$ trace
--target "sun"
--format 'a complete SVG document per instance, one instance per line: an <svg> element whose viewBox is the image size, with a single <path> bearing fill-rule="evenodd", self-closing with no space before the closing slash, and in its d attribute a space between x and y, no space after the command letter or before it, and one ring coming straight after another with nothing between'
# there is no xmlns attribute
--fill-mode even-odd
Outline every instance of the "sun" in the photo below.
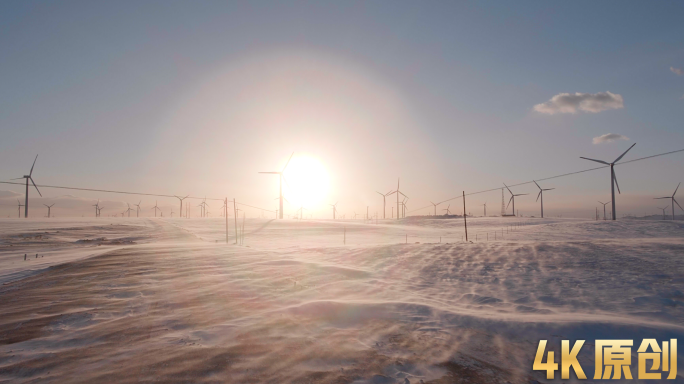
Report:
<svg viewBox="0 0 684 384"><path fill-rule="evenodd" d="M328 172L323 165L317 158L305 155L297 155L291 160L283 174L286 181L284 184L284 196L290 203L296 207L313 207L321 203L327 197L330 183Z"/></svg>

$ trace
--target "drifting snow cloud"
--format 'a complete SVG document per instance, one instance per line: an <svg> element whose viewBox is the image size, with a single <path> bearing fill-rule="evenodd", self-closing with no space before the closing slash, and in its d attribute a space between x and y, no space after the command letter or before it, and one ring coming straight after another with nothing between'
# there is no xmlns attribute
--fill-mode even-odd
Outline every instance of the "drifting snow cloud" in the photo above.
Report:
<svg viewBox="0 0 684 384"><path fill-rule="evenodd" d="M610 133L599 136L593 138L593 144L609 143L618 140L629 140L629 138L623 135L611 133Z"/></svg>
<svg viewBox="0 0 684 384"><path fill-rule="evenodd" d="M684 75L684 70L683 70L680 68L678 68L670 67L670 70L677 75L682 76L680 75Z"/></svg>
<svg viewBox="0 0 684 384"><path fill-rule="evenodd" d="M540 113L550 114L565 113L576 113L579 111L595 113L611 109L620 109L624 107L622 95L606 92L600 92L595 94L585 93L561 93L555 96L548 101L534 106L534 110Z"/></svg>

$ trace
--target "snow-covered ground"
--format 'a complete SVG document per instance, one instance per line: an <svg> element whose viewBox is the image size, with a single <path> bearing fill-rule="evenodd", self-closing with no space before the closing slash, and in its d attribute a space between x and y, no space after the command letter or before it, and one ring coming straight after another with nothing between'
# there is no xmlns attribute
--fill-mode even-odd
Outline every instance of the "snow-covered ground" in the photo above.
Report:
<svg viewBox="0 0 684 384"><path fill-rule="evenodd" d="M322 383L513 383L546 382L544 373L530 370L539 339L547 339L559 357L560 339L587 339L579 359L591 383L594 372L593 339L636 339L648 338L684 340L684 223L658 220L595 221L560 219L468 218L469 243L464 242L463 219L410 219L367 223L357 220L245 220L244 245L235 245L234 221L231 217L227 245L224 219L0 219L0 382L141 382ZM683 383L684 359L680 348L678 381ZM636 359L631 368L636 378Z"/></svg>

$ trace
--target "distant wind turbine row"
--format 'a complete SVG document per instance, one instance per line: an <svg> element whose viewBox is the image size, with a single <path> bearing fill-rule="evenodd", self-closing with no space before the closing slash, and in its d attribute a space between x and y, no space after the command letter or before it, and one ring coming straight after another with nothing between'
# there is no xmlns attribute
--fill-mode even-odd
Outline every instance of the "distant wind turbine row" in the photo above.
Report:
<svg viewBox="0 0 684 384"><path fill-rule="evenodd" d="M637 143L634 143L612 162L584 157L579 158L610 166L611 200L606 203L600 202L604 208L604 221L606 217L606 205L612 203L611 217L613 221L617 218L615 188L621 194L614 167ZM383 198L383 219L386 219L386 198L396 193L396 205L397 219L406 217L408 196L400 190L400 181L398 177L396 190L392 190L386 193L375 191ZM23 205L18 199L18 214L21 218L21 208L24 207L24 218L28 218L29 196L29 181L42 198L42 195L32 176L38 157L37 154L28 174L11 180L25 179L25 201ZM283 180L289 186L284 174L294 154L293 151L281 171L258 172L262 174L275 174L279 176L279 193L277 198L279 202L279 208L276 212L276 217L282 219L284 215L283 203L285 199L283 193ZM504 216L518 216L515 207L515 198L529 194L525 193L514 193L507 184L503 183L505 188L511 194L507 205L501 209ZM542 188L537 181L533 180L539 191L536 199L540 204L540 216L544 219L544 192L553 190L556 188ZM658 197L654 199L670 199L673 221L675 218L675 204L684 211L683 207L674 199L681 182L671 196ZM197 206L201 208L201 217L209 217L208 206L205 199ZM183 217L183 202L189 195L183 197L174 195L179 201L179 217ZM336 220L339 212L337 208L338 202L334 204L329 204L332 208L332 218ZM102 208L98 200L94 205L96 217L100 217ZM136 217L140 217L142 200L135 204ZM430 202L433 208L433 214L437 216L437 207L444 202L437 203ZM133 210L127 202L127 209L120 214L130 216L130 212ZM54 205L43 204L48 210L48 217L51 217L51 209ZM514 212L510 215L504 214L510 205ZM154 211L155 217L160 209L155 201ZM299 217L303 218L304 205L298 211ZM483 205L484 216L487 216L487 204L486 201ZM442 211L451 216L450 205ZM226 208L226 201L221 209ZM370 219L368 212L365 219ZM673 152L655 155L659 156ZM665 213L666 208L660 208ZM377 212L373 217L378 218ZM188 211L184 216L188 217ZM356 211L353 217L357 217ZM399 200L401 195L403 199ZM171 214L173 218L173 209Z"/></svg>

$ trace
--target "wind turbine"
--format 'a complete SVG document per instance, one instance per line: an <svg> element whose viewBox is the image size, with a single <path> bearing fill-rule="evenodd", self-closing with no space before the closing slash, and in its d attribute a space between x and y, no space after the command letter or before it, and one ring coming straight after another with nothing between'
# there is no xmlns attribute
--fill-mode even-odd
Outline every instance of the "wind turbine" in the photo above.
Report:
<svg viewBox="0 0 684 384"><path fill-rule="evenodd" d="M637 144L633 143L622 155L620 155L617 159L611 163L606 162L601 160L592 159L584 157L580 157L580 158L604 164L610 166L611 174L611 191L612 201L611 199L612 205L612 220L616 220L616 216L615 197L614 190L617 185L618 194L621 194L614 170L614 165L630 150Z"/></svg>
<svg viewBox="0 0 684 384"><path fill-rule="evenodd" d="M515 202L514 198L517 196L528 195L526 194L513 194L513 193L508 186L504 183L505 187L508 189L511 194L511 200L510 198L508 205L506 206L506 210L511 203L512 202L513 204L513 215L516 216L515 206Z"/></svg>
<svg viewBox="0 0 684 384"><path fill-rule="evenodd" d="M407 202L409 198L407 197L405 197L401 204L402 204L402 217L405 217L406 215L406 202Z"/></svg>
<svg viewBox="0 0 684 384"><path fill-rule="evenodd" d="M33 185L41 197L42 197L42 195L38 189L33 179L32 178L32 174L38 155L36 155L32 166L29 175L24 175L23 177L12 179L13 180L26 179L26 185L25 202L24 206L25 210L25 218L29 217L28 216L28 209L29 187L29 179Z"/></svg>
<svg viewBox="0 0 684 384"><path fill-rule="evenodd" d="M18 217L21 218L21 207L25 206L21 204L19 199L17 199L18 203Z"/></svg>
<svg viewBox="0 0 684 384"><path fill-rule="evenodd" d="M660 208L663 212L663 220L665 220L666 216L665 210L669 207L666 206L662 208L658 207L659 210Z"/></svg>
<svg viewBox="0 0 684 384"><path fill-rule="evenodd" d="M336 205L339 203L337 202L334 204L330 204L328 205L332 206L333 210L333 220L337 219L336 218Z"/></svg>
<svg viewBox="0 0 684 384"><path fill-rule="evenodd" d="M380 194L383 198L383 219L386 219L386 196L390 195L393 192L391 191L386 194L384 194L380 192L376 191L376 193Z"/></svg>
<svg viewBox="0 0 684 384"><path fill-rule="evenodd" d="M447 208L442 210L446 211L446 214L444 215L449 216L451 214L449 210L450 206L450 203Z"/></svg>
<svg viewBox="0 0 684 384"><path fill-rule="evenodd" d="M187 198L188 198L189 195L184 196L183 198L173 195L180 200L180 215L182 218L183 206L183 200Z"/></svg>
<svg viewBox="0 0 684 384"><path fill-rule="evenodd" d="M94 206L93 204L92 206L95 207L96 211L96 217L99 217L99 208L98 210L99 204L99 198Z"/></svg>
<svg viewBox="0 0 684 384"><path fill-rule="evenodd" d="M546 189L542 189L537 182L533 180L533 181L540 191L537 198L537 200L538 202L541 196L541 218L545 217L544 216L543 209L543 191L549 191L555 189L555 188Z"/></svg>
<svg viewBox="0 0 684 384"><path fill-rule="evenodd" d="M48 208L48 216L46 217L50 218L51 214L51 207L55 205L55 203L54 203L51 205L42 204Z"/></svg>
<svg viewBox="0 0 684 384"><path fill-rule="evenodd" d="M294 152L293 152L290 157L281 171L277 172L278 171L272 172L260 172L258 173L267 174L275 174L279 175L279 211L280 219L283 219L283 199L282 186L282 182L284 178L283 173L289 164L289 163L291 159L294 154Z"/></svg>
<svg viewBox="0 0 684 384"><path fill-rule="evenodd" d="M141 201L140 200L138 204L133 204L137 207L136 210L136 217L139 217L139 213L141 209L140 205Z"/></svg>
<svg viewBox="0 0 684 384"><path fill-rule="evenodd" d="M486 214L486 201L483 205L484 209L484 217L488 216Z"/></svg>
<svg viewBox="0 0 684 384"><path fill-rule="evenodd" d="M436 204L430 201L430 202L434 207L434 216L438 216L436 214L436 207L440 204Z"/></svg>
<svg viewBox="0 0 684 384"><path fill-rule="evenodd" d="M388 195L395 194L396 192L397 202L396 200L397 208L397 221L400 217L399 210L400 205L399 198L399 194L400 194L407 198L409 196L407 196L401 192L400 191L399 184L400 186L400 180L398 177L397 190L394 191L387 194Z"/></svg>
<svg viewBox="0 0 684 384"><path fill-rule="evenodd" d="M609 202L610 204L610 201L606 203L603 203L599 201L598 202L603 205L604 211L604 220L606 220L606 206Z"/></svg>
<svg viewBox="0 0 684 384"><path fill-rule="evenodd" d="M129 218L130 216L130 212L133 210L130 208L130 204L127 203L128 207L129 208L125 211L128 215Z"/></svg>
<svg viewBox="0 0 684 384"><path fill-rule="evenodd" d="M102 207L98 206L97 209L97 217L100 217L101 215L101 210L105 207Z"/></svg>
<svg viewBox="0 0 684 384"><path fill-rule="evenodd" d="M161 210L160 209L157 204L157 201L155 201L155 206L151 209L154 209L155 213L155 217L157 217L157 210Z"/></svg>
<svg viewBox="0 0 684 384"><path fill-rule="evenodd" d="M675 215L674 204L678 204L676 205L680 207L680 209L684 210L675 199L675 196L678 189L681 183L679 183L672 196L666 197L654 198L657 199L671 199L672 209L672 220L675 220Z"/></svg>

